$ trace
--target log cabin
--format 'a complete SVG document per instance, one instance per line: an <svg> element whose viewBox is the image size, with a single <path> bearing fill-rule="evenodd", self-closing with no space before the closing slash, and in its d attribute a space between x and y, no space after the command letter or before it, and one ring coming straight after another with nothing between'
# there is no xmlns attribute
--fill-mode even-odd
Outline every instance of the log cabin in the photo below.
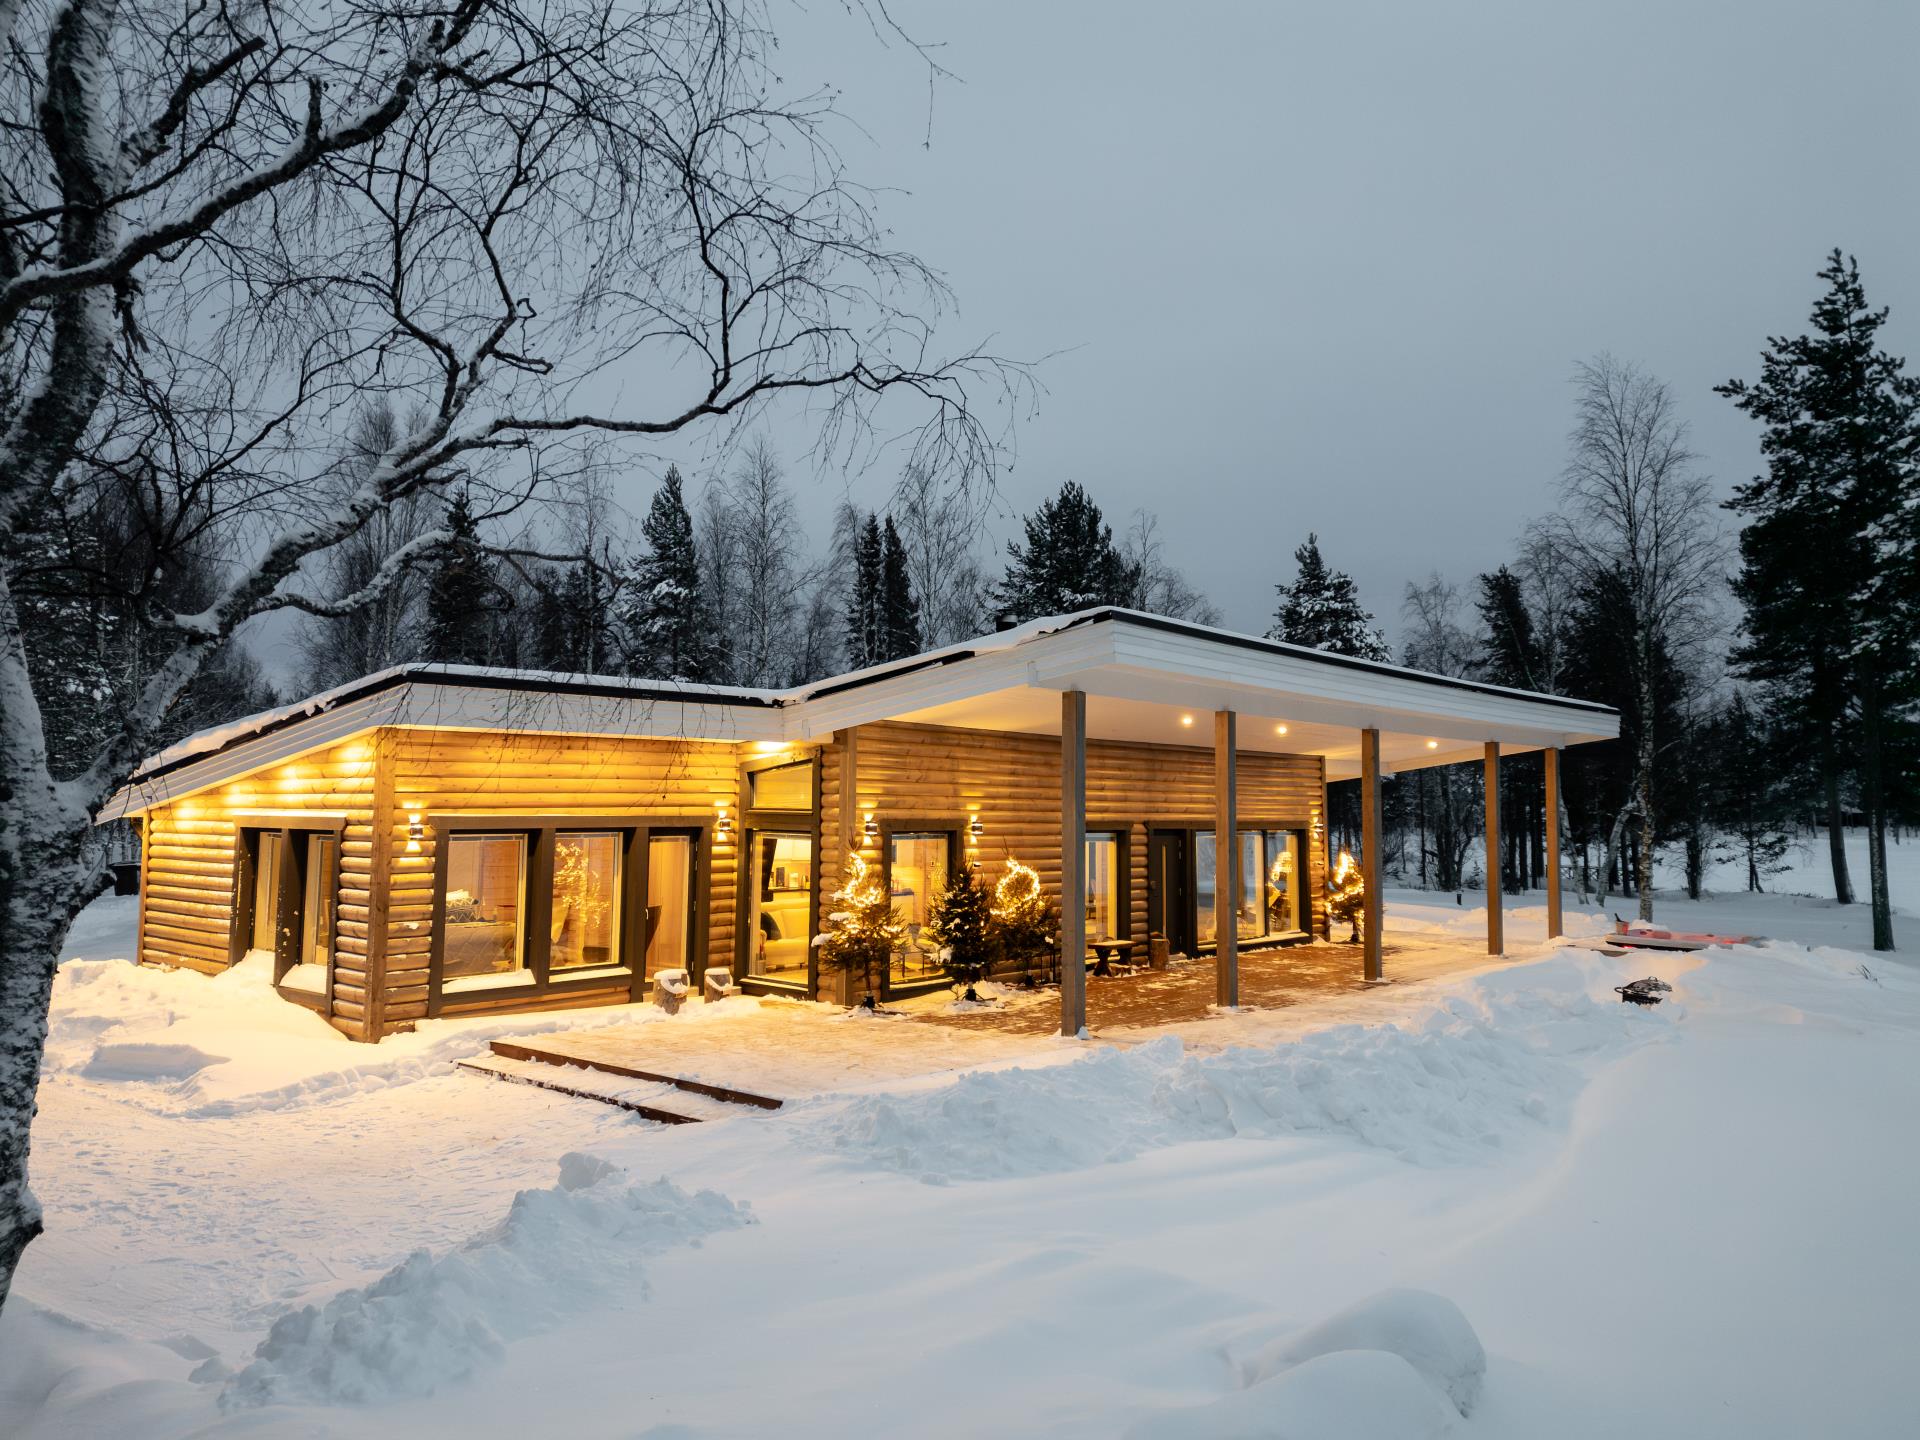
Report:
<svg viewBox="0 0 1920 1440"><path fill-rule="evenodd" d="M998 634L785 691L411 663L276 710L196 735L147 760L98 818L134 820L142 841L138 952L141 961L215 972L248 959L287 1002L310 1007L351 1039L373 1042L426 1018L638 1002L661 972L727 970L747 992L848 1001L846 977L822 973L814 943L823 907L859 857L879 870L907 932L880 986L891 997L945 985L932 943L920 943L927 902L959 864L975 865L989 884L1016 861L1032 868L1059 909L1059 955L1161 939L1170 950L1212 957L1218 1003L1237 1004L1239 952L1327 937L1327 783L1361 781L1364 891L1378 916L1382 777L1425 766L1477 761L1496 794L1501 755L1546 752L1549 933L1559 934L1557 755L1566 746L1616 737L1619 716L1606 706L1414 671L1127 610L1102 608L1030 622ZM1059 965L1062 1033L1085 1027L1085 966ZM1382 925L1366 923L1365 978L1380 979ZM1489 905L1489 952L1502 951L1498 894ZM1489 805L1488 857L1498 856L1497 805Z"/></svg>

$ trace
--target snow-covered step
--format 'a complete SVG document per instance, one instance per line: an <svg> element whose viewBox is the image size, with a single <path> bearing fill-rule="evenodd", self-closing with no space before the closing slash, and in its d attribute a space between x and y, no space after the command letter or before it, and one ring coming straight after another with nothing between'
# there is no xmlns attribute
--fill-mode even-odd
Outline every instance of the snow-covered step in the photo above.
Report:
<svg viewBox="0 0 1920 1440"><path fill-rule="evenodd" d="M670 1081L634 1079L584 1067L490 1055L469 1057L457 1062L459 1068L500 1079L613 1105L659 1123L674 1124L697 1123L755 1113L754 1109L681 1088Z"/></svg>

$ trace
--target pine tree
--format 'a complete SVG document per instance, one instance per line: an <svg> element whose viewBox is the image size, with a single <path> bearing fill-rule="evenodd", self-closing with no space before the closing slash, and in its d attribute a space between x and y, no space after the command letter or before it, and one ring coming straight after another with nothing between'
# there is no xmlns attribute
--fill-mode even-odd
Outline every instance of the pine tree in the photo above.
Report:
<svg viewBox="0 0 1920 1440"><path fill-rule="evenodd" d="M1731 381L1717 389L1762 424L1767 472L1738 488L1729 506L1749 519L1740 539L1742 565L1734 589L1745 607L1744 642L1733 659L1747 677L1770 682L1769 695L1804 694L1797 714L1777 718L1822 728L1830 842L1840 857L1839 773L1853 749L1867 822L1874 947L1889 951L1894 945L1885 834L1902 782L1898 759L1912 745L1912 707L1920 701L1920 379L1904 374L1904 361L1879 348L1878 334L1889 312L1869 310L1856 263L1836 249L1818 276L1828 286L1811 311L1812 334L1770 338L1758 382ZM1836 859L1836 890L1844 886L1843 860Z"/></svg>
<svg viewBox="0 0 1920 1440"><path fill-rule="evenodd" d="M1479 577L1481 594L1476 605L1485 629L1481 642L1480 671L1486 678L1498 684L1537 691L1543 689L1541 646L1520 578L1504 565Z"/></svg>
<svg viewBox="0 0 1920 1440"><path fill-rule="evenodd" d="M491 566L479 543L477 522L467 493L464 489L452 500L445 523L451 537L437 552L429 573L425 621L418 648L421 659L452 664L483 665L491 662L491 612L498 589Z"/></svg>
<svg viewBox="0 0 1920 1440"><path fill-rule="evenodd" d="M874 976L885 974L893 952L905 939L907 929L879 875L857 850L849 853L847 881L825 901L821 934L813 941L821 963L862 976L867 990L864 1003L867 1009L875 1008Z"/></svg>
<svg viewBox="0 0 1920 1440"><path fill-rule="evenodd" d="M963 864L929 903L924 934L942 949L942 961L955 987L965 986L964 999L978 1000L974 987L992 961L993 937L992 897L972 864Z"/></svg>
<svg viewBox="0 0 1920 1440"><path fill-rule="evenodd" d="M918 654L922 648L922 641L919 606L909 577L907 556L890 514L884 521L881 576L881 615L886 659L899 659Z"/></svg>
<svg viewBox="0 0 1920 1440"><path fill-rule="evenodd" d="M706 683L717 678L715 632L703 605L699 557L692 520L685 503L681 473L671 465L653 499L641 531L647 549L628 567L619 620L624 636L629 674Z"/></svg>
<svg viewBox="0 0 1920 1440"><path fill-rule="evenodd" d="M1003 624L1015 624L1043 616L1065 614L1099 606L1126 606L1137 591L1137 575L1115 542L1111 527L1104 522L1100 509L1081 486L1070 481L1023 522L1025 541L1008 541L1009 562L1004 578L994 587L993 598Z"/></svg>
<svg viewBox="0 0 1920 1440"><path fill-rule="evenodd" d="M1268 638L1348 656L1383 661L1392 657L1384 636L1359 601L1357 587L1350 576L1327 566L1320 552L1316 534L1310 533L1307 541L1294 552L1298 570L1294 583L1276 585L1280 601Z"/></svg>
<svg viewBox="0 0 1920 1440"><path fill-rule="evenodd" d="M1027 983L1032 985L1032 961L1046 954L1055 945L1059 926L1058 910L1045 894L1037 871L1009 856L1004 872L995 887L991 915L994 946L1004 955L1020 964Z"/></svg>
<svg viewBox="0 0 1920 1440"><path fill-rule="evenodd" d="M1765 877L1779 871L1790 843L1784 790L1778 779L1781 769L1771 738L1741 692L1736 692L1715 721L1712 763L1714 821L1731 839L1745 867L1748 891L1762 892Z"/></svg>
<svg viewBox="0 0 1920 1440"><path fill-rule="evenodd" d="M888 659L886 618L884 606L885 552L882 529L877 515L870 513L860 525L855 551L848 603L846 643L848 669L857 670L882 663Z"/></svg>

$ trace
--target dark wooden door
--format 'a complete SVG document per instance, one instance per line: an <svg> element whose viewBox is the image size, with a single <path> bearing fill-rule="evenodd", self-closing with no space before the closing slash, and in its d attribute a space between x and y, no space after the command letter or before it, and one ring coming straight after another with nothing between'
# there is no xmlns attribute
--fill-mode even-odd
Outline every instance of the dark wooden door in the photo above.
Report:
<svg viewBox="0 0 1920 1440"><path fill-rule="evenodd" d="M1186 831L1154 831L1150 834L1148 907L1149 929L1166 936L1171 951L1191 954L1193 947L1193 910L1191 884L1190 837Z"/></svg>

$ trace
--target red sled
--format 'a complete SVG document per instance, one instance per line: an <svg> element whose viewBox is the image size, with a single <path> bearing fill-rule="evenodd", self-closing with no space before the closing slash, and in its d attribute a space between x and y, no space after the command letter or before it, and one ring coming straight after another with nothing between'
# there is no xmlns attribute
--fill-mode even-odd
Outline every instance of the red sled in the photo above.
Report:
<svg viewBox="0 0 1920 1440"><path fill-rule="evenodd" d="M1689 951L1702 949L1715 945L1734 945L1750 943L1763 937L1744 935L1723 935L1704 932L1679 932L1662 929L1630 927L1627 922L1616 917L1614 931L1611 939L1613 943L1640 948Z"/></svg>

